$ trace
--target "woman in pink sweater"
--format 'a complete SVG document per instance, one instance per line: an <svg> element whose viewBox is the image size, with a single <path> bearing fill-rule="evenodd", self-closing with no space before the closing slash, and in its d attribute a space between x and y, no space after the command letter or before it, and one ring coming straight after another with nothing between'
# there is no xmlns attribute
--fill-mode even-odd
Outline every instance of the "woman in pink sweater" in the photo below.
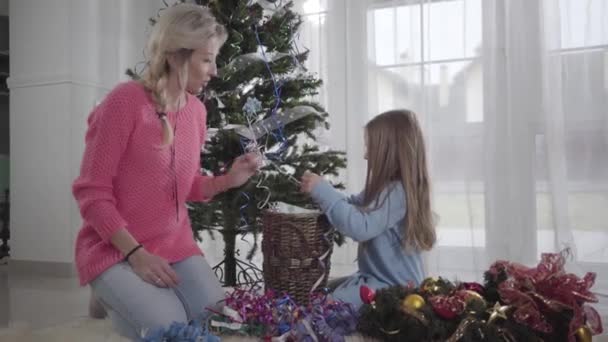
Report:
<svg viewBox="0 0 608 342"><path fill-rule="evenodd" d="M207 8L190 4L181 4L165 10L155 25L147 46L148 66L140 82L132 81L118 85L90 115L80 175L73 184L73 193L79 205L83 223L76 242L76 263L81 285L90 284L94 296L109 314L117 331L126 337L137 339L149 329L166 328L174 321L181 322L201 318L210 306L215 306L224 296L219 283L194 240L185 201L209 201L218 193L243 184L258 170L258 156L249 154L237 158L225 176L209 177L200 174L200 152L206 135L206 109L196 96L217 73L215 59L227 36L225 28L218 23Z"/></svg>

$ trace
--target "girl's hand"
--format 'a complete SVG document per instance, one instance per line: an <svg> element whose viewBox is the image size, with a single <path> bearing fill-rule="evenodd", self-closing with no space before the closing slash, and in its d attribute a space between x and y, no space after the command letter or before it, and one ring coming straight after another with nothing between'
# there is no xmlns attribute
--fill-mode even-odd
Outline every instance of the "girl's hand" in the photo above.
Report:
<svg viewBox="0 0 608 342"><path fill-rule="evenodd" d="M176 287L179 281L176 273L165 259L148 252L145 249L141 248L129 257L128 261L136 274L143 280L158 287Z"/></svg>
<svg viewBox="0 0 608 342"><path fill-rule="evenodd" d="M227 174L229 178L229 187L233 188L238 187L246 183L249 179L252 176L256 173L261 166L261 161L262 159L259 153L252 152L240 156L235 159L230 169Z"/></svg>
<svg viewBox="0 0 608 342"><path fill-rule="evenodd" d="M309 171L305 171L301 179L301 191L305 193L311 193L314 188L322 179L322 177L316 174Z"/></svg>

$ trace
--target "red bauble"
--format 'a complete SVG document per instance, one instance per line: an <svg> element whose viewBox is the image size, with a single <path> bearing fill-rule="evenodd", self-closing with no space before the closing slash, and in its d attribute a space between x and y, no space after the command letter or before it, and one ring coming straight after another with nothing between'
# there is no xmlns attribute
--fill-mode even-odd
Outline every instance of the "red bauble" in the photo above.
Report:
<svg viewBox="0 0 608 342"><path fill-rule="evenodd" d="M449 320L454 318L461 314L465 310L465 305L464 301L456 296L449 297L441 295L437 295L430 298L430 302L432 307L436 314L445 319Z"/></svg>
<svg viewBox="0 0 608 342"><path fill-rule="evenodd" d="M375 291L370 288L364 285L360 287L360 297L364 304L371 304L374 302L375 296Z"/></svg>
<svg viewBox="0 0 608 342"><path fill-rule="evenodd" d="M461 287L466 290L474 291L483 296L484 294L484 288L481 284L474 282L465 282L461 284Z"/></svg>

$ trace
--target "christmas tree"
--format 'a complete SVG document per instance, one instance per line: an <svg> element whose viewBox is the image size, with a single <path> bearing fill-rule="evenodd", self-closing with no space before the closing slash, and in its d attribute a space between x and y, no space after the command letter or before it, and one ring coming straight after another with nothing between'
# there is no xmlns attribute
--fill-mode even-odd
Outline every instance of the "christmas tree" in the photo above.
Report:
<svg viewBox="0 0 608 342"><path fill-rule="evenodd" d="M293 9L293 2L238 0L200 0L197 4L209 7L216 17L228 30L228 39L222 48L217 60L219 77L211 81L202 99L207 107L207 123L210 137L201 156L203 172L218 174L228 169L231 160L247 151L258 150L264 155L265 163L261 171L244 186L219 195L210 203L191 203L190 215L195 236L198 240L202 231L220 233L225 244L222 279L226 286L233 286L244 279L237 279L236 239L243 234L253 234L254 245L248 252L247 258L251 259L256 251L258 234L261 230L261 213L273 203L282 202L305 208L312 208L313 204L307 196L300 193L298 179L307 169L320 174L337 176L340 169L345 167L346 161L343 152L323 150L315 143L317 127L329 128L327 112L313 99L322 82L302 66L308 56L308 51L299 51L295 41L302 19Z"/></svg>

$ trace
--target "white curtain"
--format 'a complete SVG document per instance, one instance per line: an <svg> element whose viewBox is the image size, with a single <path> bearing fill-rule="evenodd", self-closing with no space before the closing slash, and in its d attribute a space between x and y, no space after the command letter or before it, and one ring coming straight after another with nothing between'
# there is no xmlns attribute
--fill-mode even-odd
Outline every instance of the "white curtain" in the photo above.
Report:
<svg viewBox="0 0 608 342"><path fill-rule="evenodd" d="M428 273L454 279L482 281L482 272L496 259L506 259L533 265L543 252L554 252L569 246L573 251L569 270L576 273L598 271L597 292L608 292L608 0L298 0L297 9L306 16L299 43L312 51L308 67L322 78L325 84L318 99L328 108L333 126L323 142L348 151L349 167L344 177L350 191L360 190L364 177L362 126L373 116L387 109L408 108L418 113L426 135L433 186L433 206L440 217L437 246L426 257ZM332 275L347 274L355 270L355 246L350 244L334 253Z"/></svg>

